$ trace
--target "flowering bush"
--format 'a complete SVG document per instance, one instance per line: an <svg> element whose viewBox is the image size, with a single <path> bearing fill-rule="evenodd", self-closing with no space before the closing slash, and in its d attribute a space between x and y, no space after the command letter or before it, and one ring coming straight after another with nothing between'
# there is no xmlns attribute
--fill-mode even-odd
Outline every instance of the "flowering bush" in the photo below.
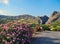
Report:
<svg viewBox="0 0 60 44"><path fill-rule="evenodd" d="M24 24L20 24L16 23L18 24L12 23L8 23L6 24L0 24L0 44L29 44L30 42L31 36L32 38L33 31L30 27L29 25Z"/></svg>

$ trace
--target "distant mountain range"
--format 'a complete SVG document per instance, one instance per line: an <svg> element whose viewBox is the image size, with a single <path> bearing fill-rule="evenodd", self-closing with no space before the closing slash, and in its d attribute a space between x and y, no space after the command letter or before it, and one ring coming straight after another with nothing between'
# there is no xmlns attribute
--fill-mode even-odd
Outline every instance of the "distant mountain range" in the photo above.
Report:
<svg viewBox="0 0 60 44"><path fill-rule="evenodd" d="M14 16L10 16L0 15L0 20L15 20L26 19L24 20L32 19L36 20L38 23L38 19L40 23L42 22L39 16L39 18L38 18L34 16L25 14L24 15Z"/></svg>
<svg viewBox="0 0 60 44"><path fill-rule="evenodd" d="M5 20L9 19L14 20L23 19L21 18L26 19L24 18L28 19L26 18L31 18L35 19L35 17L30 15L24 15L14 16L10 16L0 15L0 19L7 19Z"/></svg>
<svg viewBox="0 0 60 44"><path fill-rule="evenodd" d="M26 14L17 16L10 16L0 15L0 20L6 20L10 19L11 20L15 20L26 19L27 20L28 19L32 19L36 20L36 21L41 23L42 24L46 24L44 23L48 24L54 22L58 20L60 20L60 12L58 12L54 11L52 15L49 17L45 15L46 16L37 16L37 17L30 15Z"/></svg>

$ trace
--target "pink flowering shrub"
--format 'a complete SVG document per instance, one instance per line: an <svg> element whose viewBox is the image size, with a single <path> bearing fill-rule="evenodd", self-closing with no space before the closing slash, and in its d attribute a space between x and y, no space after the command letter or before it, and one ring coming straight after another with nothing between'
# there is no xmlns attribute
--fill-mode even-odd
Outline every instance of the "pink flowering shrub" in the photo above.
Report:
<svg viewBox="0 0 60 44"><path fill-rule="evenodd" d="M30 40L32 36L33 32L33 31L30 27L29 25L24 24L20 24L16 23L18 24L10 23L6 23L8 24L4 24L0 25L1 29L0 27L0 44L30 44Z"/></svg>

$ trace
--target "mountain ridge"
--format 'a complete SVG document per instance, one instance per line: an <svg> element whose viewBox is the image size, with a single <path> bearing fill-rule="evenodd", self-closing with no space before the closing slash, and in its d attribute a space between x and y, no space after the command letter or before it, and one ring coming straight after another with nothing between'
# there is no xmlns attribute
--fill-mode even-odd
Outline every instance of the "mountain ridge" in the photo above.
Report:
<svg viewBox="0 0 60 44"><path fill-rule="evenodd" d="M47 24L49 24L58 20L60 20L60 12L54 11L52 15L51 15L46 23Z"/></svg>
<svg viewBox="0 0 60 44"><path fill-rule="evenodd" d="M15 20L26 19L26 20L29 19L33 19L42 24L49 24L58 20L60 20L60 12L54 11L50 17L46 16L47 15L41 16L37 16L37 17L27 14L20 15L16 16L10 16L0 15L0 20L8 20L6 19Z"/></svg>

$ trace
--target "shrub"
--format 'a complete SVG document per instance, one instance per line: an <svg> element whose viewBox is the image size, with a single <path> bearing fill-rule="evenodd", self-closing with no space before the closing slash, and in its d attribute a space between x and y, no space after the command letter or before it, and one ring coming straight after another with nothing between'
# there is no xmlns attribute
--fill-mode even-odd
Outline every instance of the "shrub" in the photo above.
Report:
<svg viewBox="0 0 60 44"><path fill-rule="evenodd" d="M11 44L9 43L16 44L23 44L30 43L30 40L32 36L33 32L33 31L30 27L29 25L24 24L20 24L16 23L18 24L10 23L6 23L8 24L2 24L4 25L0 26L1 27L0 30L0 44Z"/></svg>
<svg viewBox="0 0 60 44"><path fill-rule="evenodd" d="M49 25L42 25L42 29L45 31L46 30L50 30L49 26L50 27Z"/></svg>

